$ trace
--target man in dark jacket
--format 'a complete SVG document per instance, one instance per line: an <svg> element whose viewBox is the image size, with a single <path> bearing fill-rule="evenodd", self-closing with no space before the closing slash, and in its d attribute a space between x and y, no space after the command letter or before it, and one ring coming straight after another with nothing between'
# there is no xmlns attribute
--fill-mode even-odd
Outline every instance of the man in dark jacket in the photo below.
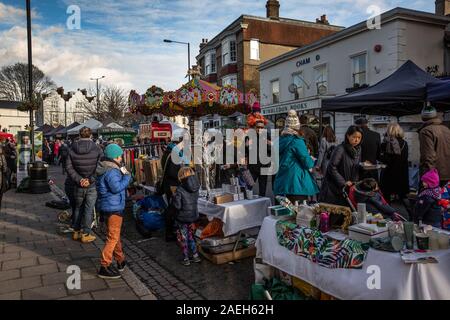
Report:
<svg viewBox="0 0 450 320"><path fill-rule="evenodd" d="M431 107L425 107L422 111L422 119L424 122L422 126L419 130L420 150L420 174L421 176L428 171L434 168L437 169L440 179L440 185L442 186L446 184L450 179L450 129L443 124L441 119L438 118L436 109L430 106Z"/></svg>
<svg viewBox="0 0 450 320"><path fill-rule="evenodd" d="M66 169L67 157L68 159L70 149L69 148L65 141L62 141L61 148L60 146L59 153L60 160L62 167L62 173L64 176Z"/></svg>
<svg viewBox="0 0 450 320"><path fill-rule="evenodd" d="M306 142L307 147L311 150L311 156L315 157L316 158L318 157L319 147L318 139L316 134L315 131L308 126L308 116L304 114L300 116L301 131L303 132L303 136Z"/></svg>
<svg viewBox="0 0 450 320"><path fill-rule="evenodd" d="M75 211L72 217L72 227L74 230L73 239L85 243L94 241L95 237L92 233L91 227L92 223L97 194L95 186L96 178L96 171L97 165L103 155L99 147L91 140L91 129L87 127L83 127L80 131L80 139L74 142L68 156L66 167L68 174L75 185L73 193L75 201Z"/></svg>
<svg viewBox="0 0 450 320"><path fill-rule="evenodd" d="M380 156L381 146L381 138L379 133L373 131L368 128L368 120L365 118L359 118L354 123L362 129L363 135L361 146L361 162L369 162L372 164L376 164ZM362 171L362 178L372 178L379 182L378 174L378 170Z"/></svg>
<svg viewBox="0 0 450 320"><path fill-rule="evenodd" d="M270 167L271 163L262 165L261 158L262 152L259 147L261 135L260 137L261 131L259 130L264 129L264 122L260 121L257 121L255 126L256 134L257 132L257 137L256 141L251 141L250 143L254 144L251 148L249 145L247 153L248 155L251 149L252 152L257 152L257 163L250 163L251 157L249 157L249 162L248 168L255 183L258 181L259 187L259 195L265 197L266 193L268 179L268 175L262 174L261 169L264 168ZM267 151L263 151L267 157L271 157L271 140L268 134L266 138L267 144Z"/></svg>

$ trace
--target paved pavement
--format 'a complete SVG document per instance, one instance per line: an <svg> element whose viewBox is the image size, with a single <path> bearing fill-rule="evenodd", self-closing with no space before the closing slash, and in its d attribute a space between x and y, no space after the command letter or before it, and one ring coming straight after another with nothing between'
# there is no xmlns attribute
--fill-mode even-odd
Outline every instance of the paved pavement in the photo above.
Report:
<svg viewBox="0 0 450 320"><path fill-rule="evenodd" d="M94 243L84 244L71 240L70 235L58 235L56 231L58 226L57 217L58 210L45 207L45 202L53 199L51 193L36 195L15 193L15 190L10 190L4 195L0 214L0 300L11 299L38 299L103 300L108 299L119 300L152 300L156 299L155 295L148 289L130 269L125 269L122 279L114 280L106 280L98 278L96 274L99 264L100 250L103 246L103 242L99 237ZM80 266L81 272L81 289L68 290L66 283L68 278L71 274L66 273L67 268L72 265ZM48 176L58 175L56 171L52 168Z"/></svg>

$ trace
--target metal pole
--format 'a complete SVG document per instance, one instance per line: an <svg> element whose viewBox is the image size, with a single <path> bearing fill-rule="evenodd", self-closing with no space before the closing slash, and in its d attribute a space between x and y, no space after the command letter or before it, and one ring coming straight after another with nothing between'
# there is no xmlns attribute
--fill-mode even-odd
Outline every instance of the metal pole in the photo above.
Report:
<svg viewBox="0 0 450 320"><path fill-rule="evenodd" d="M65 117L65 127L67 127L67 113L66 102L67 102L65 98L63 96L65 103L64 109Z"/></svg>
<svg viewBox="0 0 450 320"><path fill-rule="evenodd" d="M100 121L99 114L100 116L99 100L99 86L98 82L99 80L97 77L96 81L97 91L97 120Z"/></svg>
<svg viewBox="0 0 450 320"><path fill-rule="evenodd" d="M190 83L191 78L190 75L190 71L189 73L190 69L190 43L186 43L188 44L188 78Z"/></svg>
<svg viewBox="0 0 450 320"><path fill-rule="evenodd" d="M27 24L28 58L28 81L29 81L28 85L29 100L31 104L32 102L33 87L32 80L32 45L31 22L31 0L26 1L27 20ZM30 139L32 147L31 150L31 161L33 162L35 161L34 146L34 112L32 108L30 111Z"/></svg>

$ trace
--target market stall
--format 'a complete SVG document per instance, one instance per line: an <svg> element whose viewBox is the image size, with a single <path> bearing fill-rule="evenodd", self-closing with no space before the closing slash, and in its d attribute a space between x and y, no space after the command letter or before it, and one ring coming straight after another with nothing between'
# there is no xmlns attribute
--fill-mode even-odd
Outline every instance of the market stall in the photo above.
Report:
<svg viewBox="0 0 450 320"><path fill-rule="evenodd" d="M258 257L262 258L263 262L294 277L294 281L299 279L332 296L339 299L351 299L355 300L372 299L398 300L403 299L450 299L450 279L447 274L450 267L450 249L433 251L433 255L439 263L417 264L408 264L404 262L398 252L388 252L369 248L361 269L347 268L328 268L297 254L280 244L276 226L279 220L271 216L264 219L256 244ZM373 278L375 273L380 274L378 279Z"/></svg>

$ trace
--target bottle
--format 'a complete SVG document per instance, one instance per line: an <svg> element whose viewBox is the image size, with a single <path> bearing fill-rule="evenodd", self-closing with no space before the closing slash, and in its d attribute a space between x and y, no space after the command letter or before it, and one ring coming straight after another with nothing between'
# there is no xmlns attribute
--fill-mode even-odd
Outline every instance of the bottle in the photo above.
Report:
<svg viewBox="0 0 450 320"><path fill-rule="evenodd" d="M323 233L325 233L329 231L329 214L326 212L322 212L320 215L320 231Z"/></svg>

